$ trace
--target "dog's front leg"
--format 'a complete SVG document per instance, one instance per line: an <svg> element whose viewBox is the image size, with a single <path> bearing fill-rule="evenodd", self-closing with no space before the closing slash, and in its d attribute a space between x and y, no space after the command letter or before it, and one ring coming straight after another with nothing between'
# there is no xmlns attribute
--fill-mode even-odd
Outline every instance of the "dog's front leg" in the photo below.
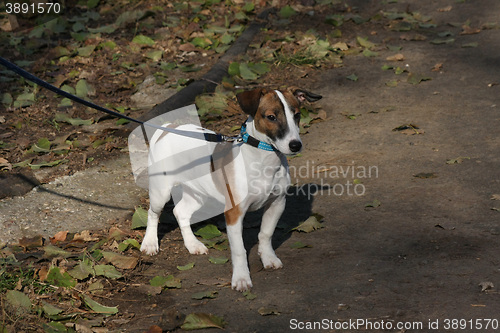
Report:
<svg viewBox="0 0 500 333"><path fill-rule="evenodd" d="M243 240L243 221L244 213L242 213L237 209L231 209L225 212L227 232L230 245L233 270L232 281L232 288L242 292L249 290L252 286L246 253L246 251Z"/></svg>
<svg viewBox="0 0 500 333"><path fill-rule="evenodd" d="M272 268L276 269L281 268L283 265L281 261L276 255L272 246L272 236L279 220L285 208L286 201L285 196L277 198L265 208L262 220L261 229L258 236L259 242L258 251L265 269Z"/></svg>

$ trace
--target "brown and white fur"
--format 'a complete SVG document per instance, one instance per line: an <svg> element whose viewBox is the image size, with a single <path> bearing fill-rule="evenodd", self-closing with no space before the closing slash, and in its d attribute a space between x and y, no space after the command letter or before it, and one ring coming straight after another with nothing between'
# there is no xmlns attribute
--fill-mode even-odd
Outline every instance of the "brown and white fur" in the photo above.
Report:
<svg viewBox="0 0 500 333"><path fill-rule="evenodd" d="M212 156L209 164L198 168L186 167L199 156L192 156L194 151L199 152L201 146L207 146L209 156L225 144L210 144L206 142L173 134L167 134L159 129L150 141L149 191L150 203L146 233L140 249L151 256L159 251L157 232L159 216L165 204L170 200L172 188L176 185L182 186L182 198L176 205L173 211L179 225L185 245L191 254L208 254L208 249L193 234L191 227L193 213L202 208L209 199L223 203L233 269L232 288L241 291L249 290L252 286L242 234L243 230L243 219L246 212L264 208L259 238L258 252L264 267L277 269L282 267L282 262L276 255L272 246L271 239L278 221L284 210L286 191L290 184L287 161L285 155L296 154L302 149L302 142L299 135L300 103L306 100L311 102L318 100L322 97L297 88L291 88L284 90L257 89L240 93L237 98L242 110L249 115L246 125L248 134L273 146L275 151L266 151L238 141L226 144L228 149L221 148L227 152L214 161ZM193 125L180 125L177 129L190 131L211 132ZM189 171L181 174L174 172L183 168ZM237 147L237 156L233 154Z"/></svg>

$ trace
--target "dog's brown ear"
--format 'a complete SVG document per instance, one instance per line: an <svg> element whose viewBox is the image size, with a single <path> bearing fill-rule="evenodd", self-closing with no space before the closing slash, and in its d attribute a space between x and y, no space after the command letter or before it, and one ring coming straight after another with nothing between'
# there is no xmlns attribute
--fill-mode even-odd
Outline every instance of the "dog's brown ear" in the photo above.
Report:
<svg viewBox="0 0 500 333"><path fill-rule="evenodd" d="M302 103L307 100L309 102L315 102L321 99L322 97L321 95L315 94L299 88L295 87L290 87L289 89L301 104Z"/></svg>
<svg viewBox="0 0 500 333"><path fill-rule="evenodd" d="M261 88L252 90L244 91L236 95L239 104L242 110L247 114L253 117L256 113L258 108L261 96L265 95L265 90Z"/></svg>

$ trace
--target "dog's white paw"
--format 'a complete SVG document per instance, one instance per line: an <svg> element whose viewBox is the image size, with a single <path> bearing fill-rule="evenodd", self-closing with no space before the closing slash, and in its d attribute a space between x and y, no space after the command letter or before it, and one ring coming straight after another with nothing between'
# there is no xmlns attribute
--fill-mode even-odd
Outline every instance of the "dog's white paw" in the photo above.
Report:
<svg viewBox="0 0 500 333"><path fill-rule="evenodd" d="M265 269L278 269L283 267L283 265L280 259L273 253L271 254L261 254L261 260Z"/></svg>
<svg viewBox="0 0 500 333"><path fill-rule="evenodd" d="M238 291L243 292L250 290L253 286L249 275L247 274L240 274L242 275L237 274L233 274L232 281L232 289L234 289Z"/></svg>
<svg viewBox="0 0 500 333"><path fill-rule="evenodd" d="M185 241L185 246L191 254L208 254L208 250L207 248L203 243L196 239L195 239L191 241Z"/></svg>
<svg viewBox="0 0 500 333"><path fill-rule="evenodd" d="M158 242L153 240L154 241L150 241L145 238L142 243L141 246L140 250L145 253L149 255L154 255L158 253L159 251L159 249Z"/></svg>

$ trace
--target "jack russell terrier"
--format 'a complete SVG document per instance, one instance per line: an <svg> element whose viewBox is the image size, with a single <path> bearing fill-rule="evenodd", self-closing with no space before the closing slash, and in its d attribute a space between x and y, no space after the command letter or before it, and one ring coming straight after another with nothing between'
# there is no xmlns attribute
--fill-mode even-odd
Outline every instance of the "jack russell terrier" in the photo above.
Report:
<svg viewBox="0 0 500 333"><path fill-rule="evenodd" d="M185 246L191 254L208 254L206 246L196 238L192 231L193 215L210 201L218 203L224 211L233 267L232 288L242 292L250 289L252 285L242 234L243 230L243 219L247 211L252 211L264 208L261 227L258 237L259 242L258 249L264 268L282 268L282 263L273 250L271 239L276 226L285 206L286 189L291 185L286 156L296 154L302 149L302 143L299 135L300 105L303 101L315 102L323 97L297 88L289 88L285 90L254 89L237 94L237 99L243 111L250 116L242 128L241 138L233 142L219 143L208 142L157 130L150 140L149 167L149 185L150 207L148 213L147 229L140 250L152 256L159 251L157 229L160 214L171 197L174 186L182 187L182 197L173 210L181 231ZM214 133L194 125L183 125L165 124L164 127L175 127L179 130L207 133Z"/></svg>

